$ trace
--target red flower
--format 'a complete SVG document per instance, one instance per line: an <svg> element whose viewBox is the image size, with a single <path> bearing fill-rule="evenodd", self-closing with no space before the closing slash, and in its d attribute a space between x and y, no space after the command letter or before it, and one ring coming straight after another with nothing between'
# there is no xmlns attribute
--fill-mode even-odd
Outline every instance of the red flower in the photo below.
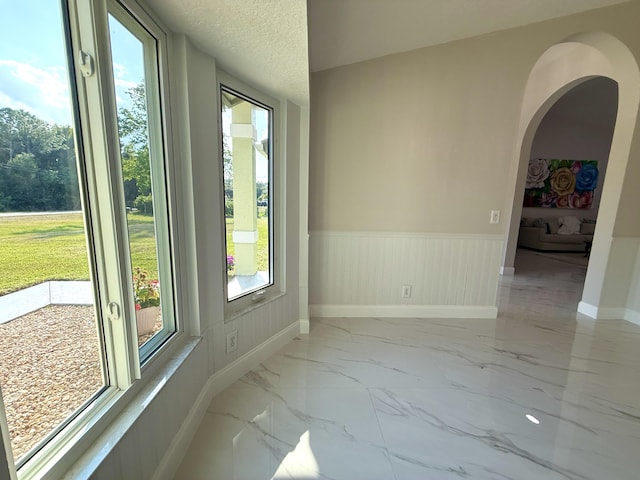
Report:
<svg viewBox="0 0 640 480"><path fill-rule="evenodd" d="M593 191L587 191L582 193L574 192L571 197L571 206L574 208L590 208L592 204L593 200Z"/></svg>
<svg viewBox="0 0 640 480"><path fill-rule="evenodd" d="M556 207L559 208L569 208L570 204L570 196L568 195L564 195L562 196L558 196L556 203Z"/></svg>
<svg viewBox="0 0 640 480"><path fill-rule="evenodd" d="M137 303L136 303L135 307L136 311L141 310L141 305Z"/></svg>
<svg viewBox="0 0 640 480"><path fill-rule="evenodd" d="M571 170L574 174L578 174L582 168L582 162L580 161L574 161L571 165Z"/></svg>

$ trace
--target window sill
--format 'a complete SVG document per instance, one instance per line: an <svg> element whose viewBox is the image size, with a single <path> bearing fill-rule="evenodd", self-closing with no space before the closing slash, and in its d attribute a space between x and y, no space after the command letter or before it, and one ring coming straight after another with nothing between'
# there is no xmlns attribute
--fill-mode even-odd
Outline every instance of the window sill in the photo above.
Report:
<svg viewBox="0 0 640 480"><path fill-rule="evenodd" d="M191 354L202 339L201 337L188 337L181 333L160 356L165 363L151 360L147 365L145 375L149 380L139 380L124 392L114 388L107 389L101 396L59 434L67 437L60 442L53 441L50 448L46 446L17 471L19 480L71 478L89 478L112 451L141 415L149 406L184 362ZM65 447L56 449L57 444Z"/></svg>
<svg viewBox="0 0 640 480"><path fill-rule="evenodd" d="M229 309L225 312L225 318L224 322L229 323L237 319L246 315L251 312L277 300L285 296L287 292L279 291L277 293L270 295L264 296L266 297L258 301L242 307L237 310Z"/></svg>

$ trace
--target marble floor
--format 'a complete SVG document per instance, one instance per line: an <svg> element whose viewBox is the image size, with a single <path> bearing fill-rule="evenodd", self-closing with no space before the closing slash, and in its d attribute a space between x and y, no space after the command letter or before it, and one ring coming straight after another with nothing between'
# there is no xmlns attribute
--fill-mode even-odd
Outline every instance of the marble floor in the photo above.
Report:
<svg viewBox="0 0 640 480"><path fill-rule="evenodd" d="M310 336L297 339L214 399L175 478L216 480L291 479L405 480L414 479L584 479L607 480L640 478L640 326L622 321L594 321L576 314L586 267L545 258L525 251L518 253L515 276L501 280L497 320L454 319L314 319Z"/></svg>

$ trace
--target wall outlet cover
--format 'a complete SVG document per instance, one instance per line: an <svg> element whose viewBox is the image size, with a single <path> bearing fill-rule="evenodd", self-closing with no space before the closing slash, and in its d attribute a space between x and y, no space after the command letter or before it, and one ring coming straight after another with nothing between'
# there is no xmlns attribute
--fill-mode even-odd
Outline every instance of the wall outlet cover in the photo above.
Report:
<svg viewBox="0 0 640 480"><path fill-rule="evenodd" d="M236 350L237 348L237 330L228 333L226 337L226 353L230 353Z"/></svg>

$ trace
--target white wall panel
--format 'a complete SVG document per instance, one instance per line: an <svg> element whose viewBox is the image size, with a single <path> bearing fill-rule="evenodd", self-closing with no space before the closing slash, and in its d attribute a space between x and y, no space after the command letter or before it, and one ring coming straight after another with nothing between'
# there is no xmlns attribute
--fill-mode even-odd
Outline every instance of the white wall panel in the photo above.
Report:
<svg viewBox="0 0 640 480"><path fill-rule="evenodd" d="M402 311L429 316L431 312L440 316L447 306L456 307L450 311L460 315L461 307L486 307L478 317L495 310L500 258L503 240L501 235L383 233L365 232L310 232L310 301L313 313L317 316L339 312L354 314L357 310L372 312L371 306L379 306L382 313L403 316ZM401 298L401 285L410 285L413 291L410 298Z"/></svg>

